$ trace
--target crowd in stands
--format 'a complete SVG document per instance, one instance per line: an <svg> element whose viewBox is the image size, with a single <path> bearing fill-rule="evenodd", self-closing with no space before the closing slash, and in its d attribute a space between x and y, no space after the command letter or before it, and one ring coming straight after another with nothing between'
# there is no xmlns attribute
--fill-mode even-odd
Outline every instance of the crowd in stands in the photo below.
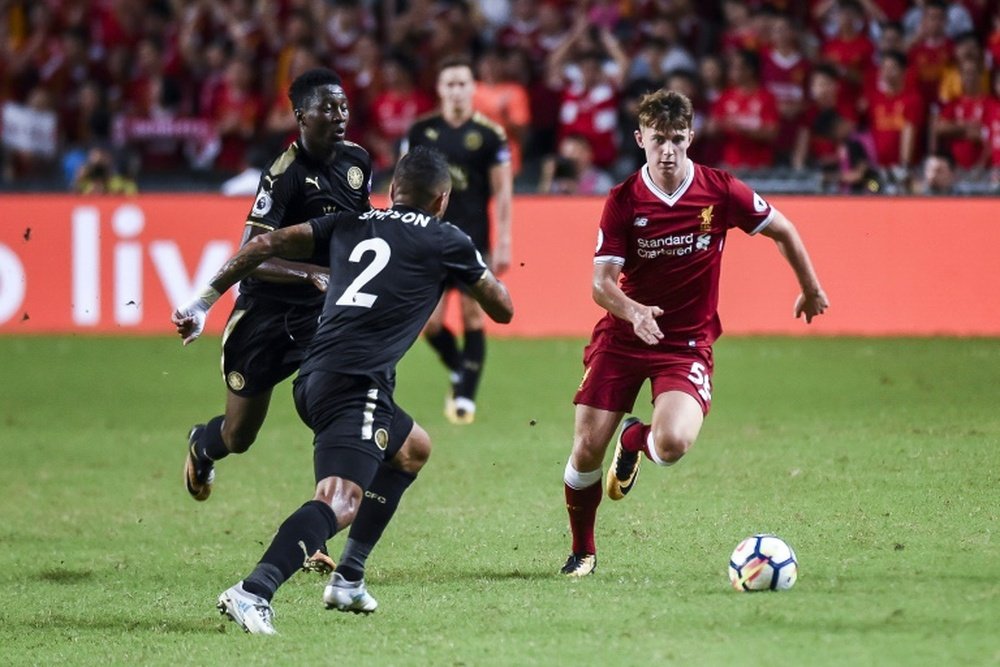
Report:
<svg viewBox="0 0 1000 667"><path fill-rule="evenodd" d="M386 174L412 121L435 107L435 64L450 55L465 54L476 62L478 109L504 126L512 144L518 191L602 194L642 162L633 138L635 106L643 93L664 86L683 91L694 100L696 137L690 153L696 161L828 193L997 192L1000 184L1000 0L157 0L0 0L0 106L2 110L2 185L8 190L59 174L65 187L95 191L134 191L134 182L180 172L224 179L258 167L298 134L286 88L299 73L321 65L339 72L352 106L348 137L370 150L378 173ZM950 176L931 188L925 175L945 169ZM108 174L106 184L94 186L92 173Z"/></svg>

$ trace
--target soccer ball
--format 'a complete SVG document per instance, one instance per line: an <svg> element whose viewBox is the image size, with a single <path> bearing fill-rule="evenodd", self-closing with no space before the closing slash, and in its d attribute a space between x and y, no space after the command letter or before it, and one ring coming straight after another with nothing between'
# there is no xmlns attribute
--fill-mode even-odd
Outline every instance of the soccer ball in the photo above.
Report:
<svg viewBox="0 0 1000 667"><path fill-rule="evenodd" d="M779 537L771 534L756 534L741 541L731 555L728 569L730 581L737 591L786 590L793 586L796 580L798 566L795 554L791 547Z"/></svg>

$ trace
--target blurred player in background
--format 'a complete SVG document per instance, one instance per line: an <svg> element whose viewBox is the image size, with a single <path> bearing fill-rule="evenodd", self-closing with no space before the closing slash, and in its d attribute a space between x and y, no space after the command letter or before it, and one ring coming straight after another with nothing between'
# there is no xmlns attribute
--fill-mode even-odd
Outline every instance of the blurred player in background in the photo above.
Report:
<svg viewBox="0 0 1000 667"><path fill-rule="evenodd" d="M475 85L471 63L464 58L445 59L438 71L437 91L441 99L441 110L417 121L411 128L402 149L404 153L419 145L431 146L445 154L451 169L453 192L445 217L469 235L496 275L500 275L508 268L511 256L511 204L513 187L509 148L504 129L473 109ZM448 291L429 319L424 335L450 372L451 391L446 401L445 414L452 423L467 424L473 421L476 409L476 396L486 352L483 311L472 296L461 291L461 307L464 332L464 344L460 351L455 334L444 324ZM491 234L489 206L491 196L496 198L496 226L493 240Z"/></svg>
<svg viewBox="0 0 1000 667"><path fill-rule="evenodd" d="M691 101L679 92L661 90L644 96L638 108L639 129L634 134L647 163L609 193L600 223L592 283L593 299L608 312L597 324L584 354L585 371L574 401L576 405L573 448L564 473L565 496L572 535L572 551L561 572L576 577L590 574L597 567L594 528L602 491L602 464L607 448L624 414L631 411L641 386L648 379L652 384L653 412L650 425L632 417L624 421L606 483L608 496L617 501L634 487L642 454L663 467L677 462L695 442L711 403L713 362L712 345L722 331L717 309L722 252L727 231L735 227L750 235L759 233L773 240L793 270L802 291L794 306L794 316L804 315L807 323L825 310L829 304L794 225L746 185L727 172L693 163L686 155L693 138Z"/></svg>
<svg viewBox="0 0 1000 667"><path fill-rule="evenodd" d="M440 153L420 147L399 160L390 189L392 209L329 215L254 238L224 265L205 289L171 318L187 344L201 333L208 309L228 287L273 256L305 259L315 256L318 248L325 247L334 266L320 324L295 383L294 396L299 414L314 432L315 495L285 520L251 574L219 595L219 609L250 633L273 634L271 599L278 588L300 568L303 555L318 551L337 531L362 522L384 529L400 496L430 455L430 437L393 402L396 364L419 335L448 281L463 285L495 322L509 322L514 312L507 289L495 278L466 234L438 218L447 206L451 185L448 163ZM339 565L322 595L327 608L370 613L378 606L361 580L350 582ZM410 428L407 438L395 439L401 416ZM395 481L386 478L389 471L395 471Z"/></svg>

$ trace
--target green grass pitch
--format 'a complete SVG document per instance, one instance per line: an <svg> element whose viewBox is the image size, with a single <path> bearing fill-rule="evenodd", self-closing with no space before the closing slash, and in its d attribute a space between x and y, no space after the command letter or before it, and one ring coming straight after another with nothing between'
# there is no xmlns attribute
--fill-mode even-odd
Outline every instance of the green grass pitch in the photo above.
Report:
<svg viewBox="0 0 1000 667"><path fill-rule="evenodd" d="M446 379L425 345L419 343L400 366L397 398L432 434L435 452L370 562L368 585L382 606L370 618L329 612L320 604L322 578L298 574L275 597L277 638L247 636L215 613L215 597L252 568L280 521L312 494L310 434L295 416L287 383L277 389L269 420L253 450L220 464L214 495L203 505L188 499L180 479L186 431L194 421L219 413L223 397L216 337L183 349L174 339L0 338L0 664L393 665L1000 665L1000 401L1000 340L724 338L716 347L715 406L693 451L671 470L646 464L636 489L625 501L602 503L598 527L599 569L593 577L569 582L556 574L569 550L561 479L571 440L572 396L580 377L581 340L491 341L478 421L468 428L449 425L440 414ZM800 561L800 580L788 593L738 594L725 577L728 554L742 537L761 531L776 532L794 545ZM636 413L649 416L648 394L643 394ZM344 538L337 535L329 546L337 556Z"/></svg>

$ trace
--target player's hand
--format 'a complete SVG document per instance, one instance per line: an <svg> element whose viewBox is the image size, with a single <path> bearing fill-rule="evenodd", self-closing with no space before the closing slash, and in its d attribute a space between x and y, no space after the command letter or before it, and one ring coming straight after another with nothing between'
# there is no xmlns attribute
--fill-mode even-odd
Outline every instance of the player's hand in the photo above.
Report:
<svg viewBox="0 0 1000 667"><path fill-rule="evenodd" d="M186 345L198 338L203 331L206 319L206 313L202 311L192 310L188 307L184 307L174 311L171 320L176 327L177 332L183 340L183 344Z"/></svg>
<svg viewBox="0 0 1000 667"><path fill-rule="evenodd" d="M494 275L500 275L507 271L510 266L511 260L511 249L509 243L498 243L491 253L490 260L490 268Z"/></svg>
<svg viewBox="0 0 1000 667"><path fill-rule="evenodd" d="M324 293L327 291L329 282L329 274L326 272L318 272L311 272L309 276L311 282L320 292Z"/></svg>
<svg viewBox="0 0 1000 667"><path fill-rule="evenodd" d="M204 329L208 311L221 294L212 288L207 288L185 305L180 307L172 314L171 319L185 346L199 337Z"/></svg>
<svg viewBox="0 0 1000 667"><path fill-rule="evenodd" d="M807 323L811 323L812 318L824 313L829 306L828 298L822 288L814 292L804 293L800 294L796 300L794 310L794 314L797 319L804 314Z"/></svg>
<svg viewBox="0 0 1000 667"><path fill-rule="evenodd" d="M664 336L655 318L663 314L662 309L656 306L640 306L636 307L632 313L631 320L636 335L644 342L649 345L656 345Z"/></svg>

